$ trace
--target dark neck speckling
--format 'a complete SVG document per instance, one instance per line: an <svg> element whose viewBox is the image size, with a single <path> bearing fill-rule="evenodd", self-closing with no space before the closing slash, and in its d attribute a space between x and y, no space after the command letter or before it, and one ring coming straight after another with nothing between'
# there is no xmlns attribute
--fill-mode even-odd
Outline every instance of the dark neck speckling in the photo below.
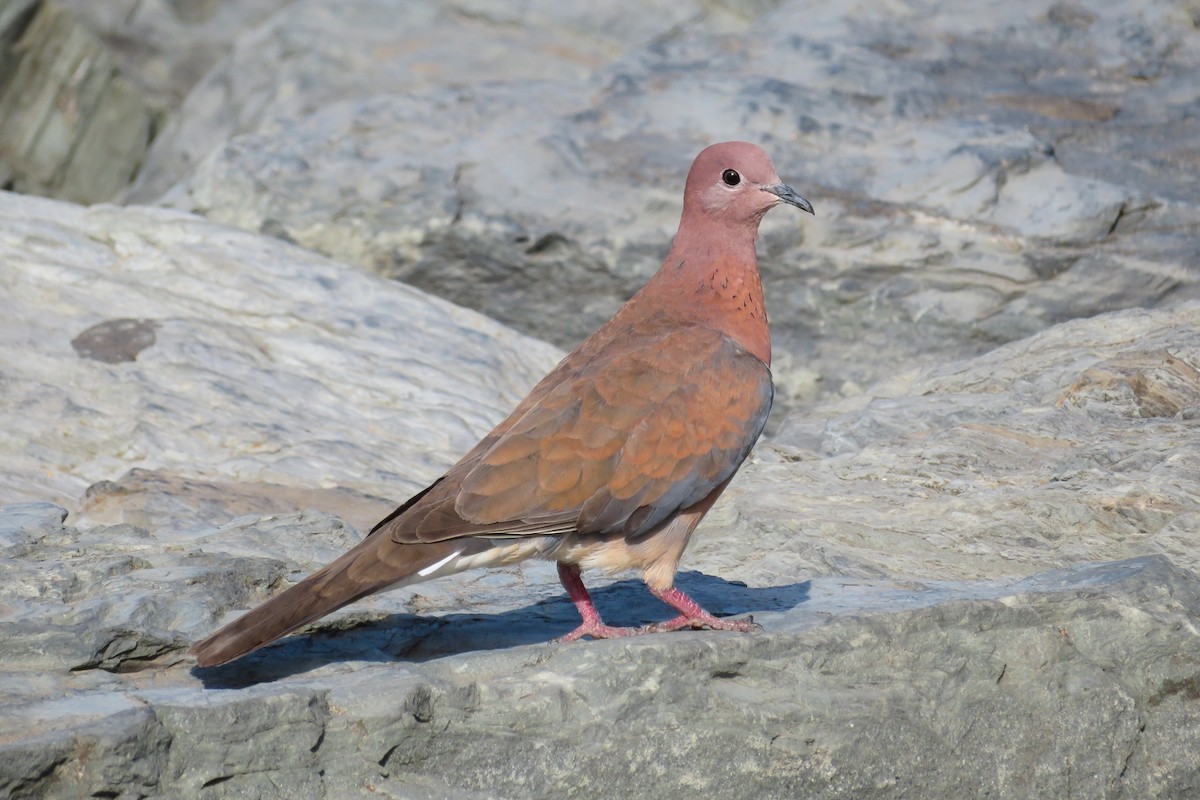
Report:
<svg viewBox="0 0 1200 800"><path fill-rule="evenodd" d="M770 336L755 249L757 224L752 228L745 225L729 226L702 226L707 235L690 237L685 247L681 246L677 238L662 267L646 287L656 298L671 298L670 304L681 316L723 331L769 366L771 357Z"/></svg>

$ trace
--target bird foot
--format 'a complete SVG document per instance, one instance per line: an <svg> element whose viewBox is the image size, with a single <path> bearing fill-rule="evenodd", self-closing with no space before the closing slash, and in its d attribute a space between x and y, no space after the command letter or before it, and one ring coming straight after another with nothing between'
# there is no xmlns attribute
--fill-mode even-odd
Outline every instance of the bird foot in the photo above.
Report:
<svg viewBox="0 0 1200 800"><path fill-rule="evenodd" d="M673 619L636 628L611 626L601 622L589 622L582 624L571 632L552 641L560 643L573 642L586 636L597 639L621 638L647 634L668 632L686 629L699 630L722 630L746 632L762 628L750 619L720 619L710 615L700 616L689 616L681 615Z"/></svg>
<svg viewBox="0 0 1200 800"><path fill-rule="evenodd" d="M661 589L649 588L653 595L682 613L670 620L637 628L616 627L605 624L593 604L581 580L578 565L558 562L559 577L583 619L582 624L571 632L554 640L561 643L572 642L587 636L596 639L617 638L687 629L699 630L703 629L748 632L761 627L755 624L752 618L738 619L724 619L715 617L676 587Z"/></svg>
<svg viewBox="0 0 1200 800"><path fill-rule="evenodd" d="M596 639L621 638L640 634L647 631L641 628L611 626L599 621L587 621L568 634L557 638L553 641L561 643L573 642L586 636Z"/></svg>
<svg viewBox="0 0 1200 800"><path fill-rule="evenodd" d="M752 617L744 619L723 619L717 618L703 608L690 597L676 587L670 587L664 590L650 587L651 592L659 599L681 612L679 616L661 623L649 626L650 632L671 631L687 628L694 629L728 630L732 631L747 632L759 627L753 621Z"/></svg>
<svg viewBox="0 0 1200 800"><path fill-rule="evenodd" d="M668 632L686 629L699 630L724 630L742 632L747 632L760 628L751 618L741 619L720 619L705 612L701 615L681 615L666 621L645 626L640 632L649 633Z"/></svg>

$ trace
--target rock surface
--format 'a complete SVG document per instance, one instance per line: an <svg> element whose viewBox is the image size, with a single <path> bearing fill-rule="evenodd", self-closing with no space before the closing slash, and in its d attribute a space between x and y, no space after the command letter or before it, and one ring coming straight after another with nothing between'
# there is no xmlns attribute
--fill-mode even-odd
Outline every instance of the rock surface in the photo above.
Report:
<svg viewBox="0 0 1200 800"><path fill-rule="evenodd" d="M52 4L69 9L81 25L85 26L106 44L119 71L158 109L175 110L200 80L233 48L235 41L243 32L260 24L274 13L288 6L291 0L239 0L232 2L217 0L41 0L43 5Z"/></svg>
<svg viewBox="0 0 1200 800"><path fill-rule="evenodd" d="M229 668L196 672L182 651L193 639L339 554L398 497L441 469L558 355L553 349L402 285L343 268L292 246L175 212L72 205L2 194L5 277L5 386L4 495L15 502L0 508L0 753L0 787L9 796L549 797L574 792L597 796L699 791L721 797L1063 796L1186 797L1200 787L1199 734L1191 723L1200 673L1200 595L1193 533L1200 506L1197 419L1200 307L1124 312L1063 324L974 359L901 375L866 398L844 399L787 420L747 466L690 550L680 584L718 614L752 614L764 630L747 636L695 633L563 646L546 643L573 626L575 613L547 564L467 574L372 597ZM636 580L598 581L597 602L615 624L647 623L665 614Z"/></svg>
<svg viewBox="0 0 1200 800"><path fill-rule="evenodd" d="M1049 566L1158 553L1189 569L1200 569L1200 446L1200 306L1189 305L1170 312L1127 311L1065 323L977 358L911 374L875 388L872 399L855 398L788 418L776 436L757 450L759 462L743 476L734 496L746 537L773 542L770 559L781 574L922 575L974 578L1031 571Z"/></svg>
<svg viewBox="0 0 1200 800"><path fill-rule="evenodd" d="M365 624L342 615L318 627L330 633L291 638L232 667L191 674L171 665L170 642L204 629L204 616L187 613L230 593L229 570L262 586L281 564L219 551L279 552L291 544L271 531L232 527L194 542L200 553L160 546L143 549L150 563L80 582L96 602L78 604L61 639L5 624L6 651L21 654L4 669L0 785L12 797L70 797L85 793L153 797L549 797L576 792L598 797L697 791L719 797L1084 796L1186 797L1200 787L1193 713L1200 673L1197 578L1160 556L1083 566L1004 581L901 583L830 577L760 589L685 572L680 584L723 613L753 612L767 630L749 635L691 633L575 645L543 644L546 631L569 631L574 613L546 567L528 570L524 581L501 571L472 581L469 603L434 583L431 597L401 589ZM46 554L92 539L111 554L152 538L143 531L95 528L86 535L60 525L61 512L44 505L4 509L0 530L17 533ZM624 582L599 590L596 601L619 623L638 623L658 616L641 587ZM73 647L80 658L70 672L45 656ZM120 631L89 658L104 629ZM280 520L293 533L303 522Z"/></svg>
<svg viewBox="0 0 1200 800"><path fill-rule="evenodd" d="M170 0L8 0L0 5L0 188L85 202L105 201L124 191L140 170L148 147L159 131L165 114L177 108L194 85L230 46L235 33L262 20L288 0Z"/></svg>
<svg viewBox="0 0 1200 800"><path fill-rule="evenodd" d="M627 46L599 65L597 51L546 22L545 3L525 6L522 31L477 27L487 14L470 16L465 42L484 41L505 53L481 82L468 59L434 59L444 25L461 23L450 9L399 23L378 0L353 0L338 7L350 20L332 20L312 2L282 13L200 84L173 122L180 134L160 137L132 197L196 211L216 220L278 236L419 286L567 348L594 329L657 267L678 219L682 177L694 152L714 140L751 137L765 144L785 177L817 204L816 222L778 213L768 216L762 242L782 397L795 407L815 397L857 394L888 375L895 363L927 365L982 352L1060 321L1130 306L1159 306L1200 298L1195 271L1184 267L1200 259L1200 194L1187 176L1195 162L1200 34L1186 3L1013 3L985 14L931 0L887 4L740 6L741 18L688 17L652 4L645 28L658 38L626 36L628 13L585 18L597 38ZM559 34L570 59L535 45L549 30ZM361 62L377 41L417 41ZM412 63L428 56L438 68L418 71Z"/></svg>
<svg viewBox="0 0 1200 800"><path fill-rule="evenodd" d="M923 0L882 4L489 2L395 4L374 0L225 3L100 1L0 5L0 83L15 17L49 9L107 54L95 61L165 108L179 102L127 197L182 209L75 205L0 192L0 797L548 798L565 796L1190 798L1200 794L1200 547L1200 291L1200 198L1194 181L1199 18L1188 2L1018 3L983 8ZM329 560L466 450L562 352L481 315L344 262L413 283L565 346L588 332L655 268L676 223L683 172L698 147L733 136L765 142L783 174L817 204L816 221L770 215L760 244L776 338L782 413L688 550L679 584L717 614L752 614L764 629L749 635L691 633L555 646L577 619L547 564L466 574L368 598L226 669L194 671L186 644ZM633 579L593 580L598 607L617 625L660 620L667 612Z"/></svg>
<svg viewBox="0 0 1200 800"><path fill-rule="evenodd" d="M3 330L5 402L0 411L6 454L0 490L11 497L38 497L75 505L90 485L139 469L237 484L270 483L313 488L347 485L393 497L424 486L491 427L562 354L550 345L525 337L476 314L404 286L345 268L302 249L164 209L76 206L0 193Z"/></svg>
<svg viewBox="0 0 1200 800"><path fill-rule="evenodd" d="M136 174L158 123L158 112L120 72L108 47L68 10L54 3L17 0L0 5L0 188L58 197L83 202L106 200L125 188Z"/></svg>

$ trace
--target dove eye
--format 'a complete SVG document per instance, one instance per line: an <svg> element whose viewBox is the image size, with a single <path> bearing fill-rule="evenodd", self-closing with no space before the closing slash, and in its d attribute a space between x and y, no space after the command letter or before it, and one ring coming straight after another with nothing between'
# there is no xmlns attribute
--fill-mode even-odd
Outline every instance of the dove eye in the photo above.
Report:
<svg viewBox="0 0 1200 800"><path fill-rule="evenodd" d="M732 169L727 169L723 172L722 179L727 186L737 186L741 180L739 173Z"/></svg>

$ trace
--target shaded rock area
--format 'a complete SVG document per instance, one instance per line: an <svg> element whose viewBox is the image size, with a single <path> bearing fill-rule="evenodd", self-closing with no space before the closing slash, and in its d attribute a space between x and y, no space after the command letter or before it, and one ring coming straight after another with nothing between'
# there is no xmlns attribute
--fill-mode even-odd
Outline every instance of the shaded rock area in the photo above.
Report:
<svg viewBox="0 0 1200 800"><path fill-rule="evenodd" d="M1185 0L984 4L728 2L519 2L16 0L0 4L0 184L0 233L0 797L528 798L661 796L863 798L1189 798L1200 795L1200 445L1200 191L1196 186L1200 8ZM761 141L819 216L769 215L759 244L774 331L779 414L686 553L678 584L718 615L751 615L763 628L747 635L694 632L554 645L578 620L548 563L464 574L367 598L229 667L195 671L185 646L340 554L402 499L438 476L656 268L677 222L683 177L696 149L727 137ZM635 626L668 615L634 577L588 578L607 622ZM29 194L129 203L87 207Z"/></svg>
<svg viewBox="0 0 1200 800"><path fill-rule="evenodd" d="M88 203L108 200L121 193L138 174L147 150L168 113L177 108L191 89L231 46L231 37L287 4L288 0L175 0L168 2L149 0L6 0L0 3L0 188Z"/></svg>
<svg viewBox="0 0 1200 800"><path fill-rule="evenodd" d="M73 16L105 44L118 68L156 108L175 110L205 74L230 52L238 36L289 5L292 0L240 0L233 2L208 0L41 0L42 6L51 4L69 9Z"/></svg>
<svg viewBox="0 0 1200 800"><path fill-rule="evenodd" d="M0 110L0 186L6 189L90 203L112 197L134 179L158 121L158 113L119 71L109 49L68 10L56 4L19 0L0 5Z"/></svg>

